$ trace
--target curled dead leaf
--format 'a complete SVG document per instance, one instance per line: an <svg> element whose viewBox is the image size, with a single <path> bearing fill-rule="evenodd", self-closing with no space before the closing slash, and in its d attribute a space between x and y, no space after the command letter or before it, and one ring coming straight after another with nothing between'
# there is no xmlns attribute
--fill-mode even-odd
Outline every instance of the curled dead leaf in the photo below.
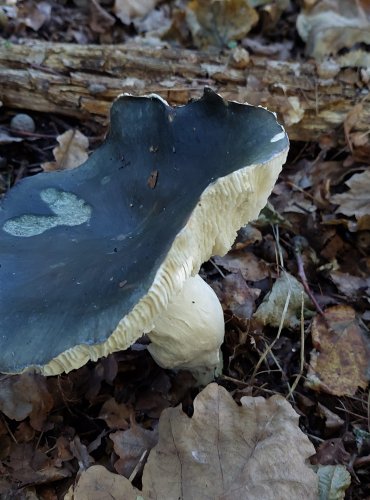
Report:
<svg viewBox="0 0 370 500"><path fill-rule="evenodd" d="M253 282L262 280L268 277L272 274L267 263L253 254L252 252L240 250L241 251L230 252L222 257L216 255L213 259L214 263L222 267L232 273L236 273L240 272L243 277L246 281L251 281Z"/></svg>
<svg viewBox="0 0 370 500"><path fill-rule="evenodd" d="M60 145L53 149L53 153L56 161L44 163L42 166L45 171L72 169L77 167L87 160L88 156L87 152L89 144L88 138L77 129L71 129L58 136L57 140Z"/></svg>
<svg viewBox="0 0 370 500"><path fill-rule="evenodd" d="M260 294L260 290L256 288L250 288L239 271L228 275L223 279L218 282L213 284L212 286L219 298L224 310L229 310L237 317L241 320L246 319L250 319L255 309L255 303Z"/></svg>
<svg viewBox="0 0 370 500"><path fill-rule="evenodd" d="M370 178L370 169L368 169L363 172L355 174L348 180L344 183L349 187L349 190L343 193L334 195L331 198L331 202L339 205L336 211L348 216L355 216L357 220L362 217L370 214L370 198L369 194Z"/></svg>
<svg viewBox="0 0 370 500"><path fill-rule="evenodd" d="M30 417L30 423L34 430L42 431L44 424L49 413L53 407L53 399L47 389L45 377L31 372L27 372L20 375L8 376L0 380L0 410L9 418L18 421L24 420L25 418Z"/></svg>
<svg viewBox="0 0 370 500"><path fill-rule="evenodd" d="M297 29L300 36L306 43L306 50L307 54L314 57L318 60L323 60L326 56L337 55L343 49L355 49L344 56L343 66L369 66L369 55L365 50L361 50L361 56L356 49L362 44L370 44L370 6L367 0L357 0L354 4L353 0L343 0L339 2L331 0L322 0L318 2L307 3L297 18Z"/></svg>
<svg viewBox="0 0 370 500"><path fill-rule="evenodd" d="M340 292L344 294L347 297L351 299L365 295L370 288L370 278L365 278L338 271L330 271L330 276Z"/></svg>
<svg viewBox="0 0 370 500"><path fill-rule="evenodd" d="M140 491L133 487L130 481L124 477L110 472L105 467L98 465L91 467L86 471L82 473L77 484L74 489L73 493L69 492L66 497L66 500L97 500L114 499L137 500L141 499Z"/></svg>
<svg viewBox="0 0 370 500"><path fill-rule="evenodd" d="M22 19L26 26L30 27L32 30L37 31L47 22L50 20L52 8L49 2L43 1L38 2L24 2L20 7L18 14L18 19Z"/></svg>
<svg viewBox="0 0 370 500"><path fill-rule="evenodd" d="M254 315L255 319L265 325L269 324L278 328L283 320L283 327L295 329L300 325L300 313L302 306L302 300L306 304L309 300L301 283L293 276L285 272L276 280L271 290L266 296L258 308ZM283 313L286 308L285 317Z"/></svg>
<svg viewBox="0 0 370 500"><path fill-rule="evenodd" d="M331 465L341 463L341 464L348 463L350 460L351 456L346 450L344 446L342 438L332 438L332 439L324 441L320 444L314 456L311 457L311 463L314 464L327 465Z"/></svg>
<svg viewBox="0 0 370 500"><path fill-rule="evenodd" d="M109 435L114 444L114 450L119 458L115 463L114 466L117 472L125 477L129 478L131 474L139 462L143 454L150 451L157 442L158 438L157 430L153 430L145 429L136 424L126 431L118 431Z"/></svg>
<svg viewBox="0 0 370 500"><path fill-rule="evenodd" d="M93 32L100 33L104 33L108 31L116 23L116 19L111 15L101 6L97 0L90 0L90 20L89 25Z"/></svg>
<svg viewBox="0 0 370 500"><path fill-rule="evenodd" d="M142 18L148 14L154 9L158 2L158 0L115 0L114 11L117 16L122 22L126 24L130 24L133 20Z"/></svg>
<svg viewBox="0 0 370 500"><path fill-rule="evenodd" d="M126 405L117 403L114 398L109 398L103 405L99 414L99 418L105 420L105 421L109 428L116 429L127 429L129 425L130 415L132 414L132 410Z"/></svg>
<svg viewBox="0 0 370 500"><path fill-rule="evenodd" d="M199 47L204 47L210 45L222 47L227 45L231 41L238 40L244 37L258 21L258 15L255 9L250 6L248 0L191 0L188 4L186 11L186 15L187 23L192 34L194 43Z"/></svg>

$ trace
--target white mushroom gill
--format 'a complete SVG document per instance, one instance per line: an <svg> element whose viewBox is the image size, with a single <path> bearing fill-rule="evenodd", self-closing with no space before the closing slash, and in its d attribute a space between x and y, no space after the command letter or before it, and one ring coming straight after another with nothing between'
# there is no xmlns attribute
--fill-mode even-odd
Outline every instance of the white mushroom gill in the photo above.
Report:
<svg viewBox="0 0 370 500"><path fill-rule="evenodd" d="M187 279L182 290L169 305L165 313L156 319L154 329L148 334L152 342L149 347L149 351L157 363L164 368L186 369L191 371L200 384L205 384L212 380L217 373L222 367L220 352L220 347L223 341L225 328L222 307L214 291L200 276L196 275Z"/></svg>

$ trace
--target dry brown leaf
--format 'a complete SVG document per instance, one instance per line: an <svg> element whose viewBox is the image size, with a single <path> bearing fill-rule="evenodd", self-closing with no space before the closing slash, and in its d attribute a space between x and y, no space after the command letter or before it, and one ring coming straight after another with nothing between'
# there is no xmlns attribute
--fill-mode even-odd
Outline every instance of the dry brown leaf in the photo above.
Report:
<svg viewBox="0 0 370 500"><path fill-rule="evenodd" d="M261 290L256 288L250 288L242 276L240 272L237 273L229 274L225 278L218 282L213 284L212 287L215 291L221 303L224 310L228 310L232 312L232 314L242 320L245 319L250 319L255 309L255 303L260 294Z"/></svg>
<svg viewBox="0 0 370 500"><path fill-rule="evenodd" d="M216 264L233 273L237 273L240 271L243 277L247 281L251 281L253 282L262 280L268 277L272 274L267 263L263 260L255 256L252 252L244 251L237 251L231 252L222 257L217 256L213 257L213 260Z"/></svg>
<svg viewBox="0 0 370 500"><path fill-rule="evenodd" d="M314 318L311 331L313 344L315 348L311 353L310 363L306 383L308 387L314 390L323 390L328 393L338 396L349 395L354 395L359 387L366 388L368 381L368 369L370 354L369 344L357 319L355 311L352 307L345 305L339 305L328 308L325 312L325 317L318 315Z"/></svg>
<svg viewBox="0 0 370 500"><path fill-rule="evenodd" d="M44 430L44 424L47 417L53 406L53 399L46 386L45 377L34 373L24 373L20 375L8 376L0 381L0 409L8 418L20 421L30 416L30 424L36 430L40 431Z"/></svg>
<svg viewBox="0 0 370 500"><path fill-rule="evenodd" d="M339 205L336 211L348 216L354 216L358 219L366 215L370 215L370 168L361 173L354 174L350 179L346 181L346 185L350 188L347 192L331 196L331 202Z"/></svg>
<svg viewBox="0 0 370 500"><path fill-rule="evenodd" d="M143 389L138 395L137 400L135 406L135 410L143 412L151 418L159 418L163 410L169 406L170 404L167 398L160 392L155 390L147 389L148 390Z"/></svg>
<svg viewBox="0 0 370 500"><path fill-rule="evenodd" d="M218 498L228 499L243 498L260 500L296 498L317 499L317 479L315 474L305 463L306 459L314 453L314 448L298 426L298 416L287 401L278 395L269 399L245 397L241 400L242 406L238 406L226 390L216 384L210 384L197 397L194 402L194 415L190 420L179 407L165 410L160 418L159 429L159 443L151 452L143 476L143 496L152 498L181 499L201 498L202 500Z"/></svg>
<svg viewBox="0 0 370 500"><path fill-rule="evenodd" d="M24 443L31 442L35 437L35 429L31 427L31 426L26 419L25 421L20 422L20 423L14 433L14 435L18 443Z"/></svg>
<svg viewBox="0 0 370 500"><path fill-rule="evenodd" d="M11 449L13 444L11 439L9 435L4 435L6 436L0 436L0 479L2 475L1 472L2 464L2 460L3 461L7 460L11 452ZM0 499L1 497L1 486L0 488Z"/></svg>
<svg viewBox="0 0 370 500"><path fill-rule="evenodd" d="M358 171L358 165L345 165L343 161L336 161L332 160L328 161L316 161L318 162L304 160L300 165L300 167L294 175L290 176L294 183L304 188L312 186L317 186L327 183L331 186L335 186L341 184L346 176L347 177L357 169ZM305 186L301 186L300 182L302 178L302 167L303 167L308 178L308 182Z"/></svg>
<svg viewBox="0 0 370 500"><path fill-rule="evenodd" d="M362 44L370 44L370 5L364 0L352 1L354 0L321 0L305 7L299 15L297 21L297 29L301 37L306 43L306 50L307 54L321 60L332 55L337 55L343 49L356 49L344 55L343 66L360 66L367 67L370 63L370 54L364 50L355 50Z"/></svg>
<svg viewBox="0 0 370 500"><path fill-rule="evenodd" d="M123 431L118 431L109 435L114 444L114 450L119 458L114 464L116 471L120 474L128 478L136 467L145 451L149 452L158 441L158 434L157 430L150 430L142 428L138 425L134 425L129 430Z"/></svg>
<svg viewBox="0 0 370 500"><path fill-rule="evenodd" d="M370 278L365 278L351 275L351 274L338 271L330 271L330 276L340 292L344 294L345 296L353 299L362 295L365 295L367 290L370 288Z"/></svg>
<svg viewBox="0 0 370 500"><path fill-rule="evenodd" d="M201 48L210 45L222 47L227 45L231 41L242 39L258 21L258 15L255 9L250 6L248 0L191 0L188 5L186 12L187 23L192 34L193 40L196 45Z"/></svg>
<svg viewBox="0 0 370 500"><path fill-rule="evenodd" d="M2 498L6 499L9 498L10 492L12 492L12 488L11 483L7 480L5 478L5 470L3 471L1 470L1 466L0 469L0 473L1 473L0 480L0 495L2 495ZM4 476L4 478L1 477L2 476Z"/></svg>
<svg viewBox="0 0 370 500"><path fill-rule="evenodd" d="M311 459L311 464L331 465L348 463L351 457L351 455L345 450L343 442L343 438L334 438L329 440L322 442L319 446L315 455Z"/></svg>
<svg viewBox="0 0 370 500"><path fill-rule="evenodd" d="M118 18L125 24L130 24L133 20L142 18L148 14L154 9L157 4L159 0L115 0L114 11Z"/></svg>
<svg viewBox="0 0 370 500"><path fill-rule="evenodd" d="M233 247L234 250L238 251L242 250L248 246L258 243L261 243L263 239L261 231L251 224L247 224L238 231L238 235Z"/></svg>
<svg viewBox="0 0 370 500"><path fill-rule="evenodd" d="M55 446L56 452L56 454L58 458L59 463L60 463L72 460L75 456L72 452L71 449L70 445L71 443L71 439L69 439L65 436L59 436L56 440Z"/></svg>
<svg viewBox="0 0 370 500"><path fill-rule="evenodd" d="M347 114L344 120L343 125L345 137L353 159L355 161L368 163L370 152L370 129L363 102L359 102L353 106ZM358 165L353 165L352 169L358 168Z"/></svg>
<svg viewBox="0 0 370 500"><path fill-rule="evenodd" d="M90 18L89 25L92 30L96 33L105 33L116 23L116 19L111 15L101 6L97 0L91 0L89 5L90 11Z"/></svg>
<svg viewBox="0 0 370 500"><path fill-rule="evenodd" d="M114 398L109 398L103 405L100 412L99 417L100 419L104 419L109 428L114 429L127 429L129 425L130 415L132 414L132 410L126 405L117 403Z"/></svg>
<svg viewBox="0 0 370 500"><path fill-rule="evenodd" d="M133 487L129 480L122 476L109 472L105 467L98 465L90 467L87 471L82 473L76 486L75 486L73 495L68 494L66 498L76 500L110 500L114 499L135 500L143 499L140 495L140 491Z"/></svg>
<svg viewBox="0 0 370 500"><path fill-rule="evenodd" d="M250 5L254 7L261 6L261 16L263 20L263 32L266 33L273 28L274 28L281 17L282 13L289 8L290 4L290 0L249 0Z"/></svg>
<svg viewBox="0 0 370 500"><path fill-rule="evenodd" d="M58 481L64 478L70 477L72 474L71 468L65 467L62 465L56 465L57 460L50 458L47 454L36 448L34 443L12 443L12 449L6 462L7 468L7 474L11 479L13 484L16 483L18 487L30 484L46 484L54 481Z"/></svg>
<svg viewBox="0 0 370 500"><path fill-rule="evenodd" d="M22 19L26 26L30 27L32 30L37 31L47 22L50 20L52 7L49 2L44 1L39 2L26 2L20 6L19 15L19 19Z"/></svg>
<svg viewBox="0 0 370 500"><path fill-rule="evenodd" d="M325 421L325 435L331 435L339 431L343 427L345 423L343 419L341 419L338 415L322 404L318 402L317 407L318 413Z"/></svg>
<svg viewBox="0 0 370 500"><path fill-rule="evenodd" d="M60 145L53 149L53 152L56 162L48 162L41 165L45 171L63 170L76 168L88 159L88 155L87 151L89 146L88 138L77 129L71 129L58 136L57 140Z"/></svg>
<svg viewBox="0 0 370 500"><path fill-rule="evenodd" d="M80 471L83 470L87 470L95 461L93 457L89 453L86 445L81 442L80 438L76 435L69 445L71 452L78 462Z"/></svg>
<svg viewBox="0 0 370 500"><path fill-rule="evenodd" d="M360 118L363 112L363 103L358 103L353 106L347 114L344 121L343 126L346 139L349 146L352 151L352 142L350 136L351 131L354 129ZM365 139L366 141L366 134Z"/></svg>

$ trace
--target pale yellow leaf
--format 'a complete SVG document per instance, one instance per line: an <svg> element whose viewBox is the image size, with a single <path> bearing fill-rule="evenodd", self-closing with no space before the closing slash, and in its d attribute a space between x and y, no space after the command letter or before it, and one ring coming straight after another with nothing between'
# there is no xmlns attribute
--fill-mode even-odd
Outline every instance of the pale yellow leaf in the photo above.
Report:
<svg viewBox="0 0 370 500"><path fill-rule="evenodd" d="M199 47L211 45L223 47L229 43L227 42L238 40L244 37L258 21L258 15L255 9L250 6L248 0L191 0L188 4L186 11L186 15L187 23L192 34L194 43Z"/></svg>
<svg viewBox="0 0 370 500"><path fill-rule="evenodd" d="M302 300L308 303L308 298L304 291L302 284L293 276L287 273L283 273L275 282L270 292L266 296L253 317L263 324L278 327L283 320L283 326L289 328L293 329L299 326L300 322L300 313L302 305ZM285 316L284 314L285 307L286 309Z"/></svg>
<svg viewBox="0 0 370 500"><path fill-rule="evenodd" d="M142 499L140 491L133 487L129 480L122 476L110 472L103 466L98 465L91 467L82 473L72 495L70 493L70 498L74 500L111 500L113 499L136 500Z"/></svg>
<svg viewBox="0 0 370 500"><path fill-rule="evenodd" d="M365 0L340 0L322 0L318 2L309 2L302 10L297 19L297 29L300 36L306 43L306 53L320 61L330 56L336 56L342 66L369 66L370 54L365 50L357 50L361 44L370 44L370 4ZM345 61L341 62L340 52L344 49L354 49L344 55Z"/></svg>
<svg viewBox="0 0 370 500"><path fill-rule="evenodd" d="M155 7L159 0L115 0L114 11L117 16L123 23L128 24L133 20L142 18L151 12Z"/></svg>
<svg viewBox="0 0 370 500"><path fill-rule="evenodd" d="M53 153L56 161L44 163L42 166L45 171L63 170L76 168L77 167L87 160L88 156L87 152L89 144L88 138L77 129L71 129L58 136L57 140L60 145L53 149Z"/></svg>

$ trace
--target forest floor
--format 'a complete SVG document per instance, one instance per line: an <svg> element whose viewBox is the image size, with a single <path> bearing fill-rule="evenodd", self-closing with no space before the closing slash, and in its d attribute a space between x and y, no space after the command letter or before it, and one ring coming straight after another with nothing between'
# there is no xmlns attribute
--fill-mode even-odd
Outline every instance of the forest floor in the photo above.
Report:
<svg viewBox="0 0 370 500"><path fill-rule="evenodd" d="M310 460L311 466L340 466L330 472L341 476L339 488L348 499L370 499L370 401L369 397L370 351L369 329L370 319L370 122L366 133L350 133L361 112L361 102L353 102L353 113L334 129L310 142L292 141L288 160L268 202L258 220L241 229L232 251L224 257L215 257L201 267L201 276L216 290L225 314L226 336L222 349L225 369L216 381L239 403L243 397L282 395L299 415L299 427L315 447ZM168 408L180 407L189 417L195 413L193 403L200 391L190 373L165 371L154 362L142 343L69 373L47 379L35 374L0 377L0 497L6 499L39 499L73 498L73 487L91 465L102 465L109 471L129 478L134 486L141 489L144 466L150 449L158 442L158 420ZM314 23L327 22L326 33L331 29L333 1L250 1L246 17L239 15L249 2L229 0L230 8L216 12L211 29L206 18L212 2L160 2L139 0L131 1L47 1L0 2L0 26L4 40L14 43L21 39L84 44L117 44L135 39L136 43L159 43L206 52L211 45L226 54L239 47L242 60L251 54L300 62L317 57L332 61L355 52L368 59L370 20L369 1L345 2L335 15L342 20L341 38L334 27L325 41ZM59 168L73 154L71 143L86 156L102 143L107 128L94 121L24 110L28 118L18 118L21 111L4 107L0 110L0 196L24 177ZM365 87L370 81L369 69L357 66ZM346 39L346 17L356 27ZM311 38L302 39L306 25L310 25ZM211 427L215 414L203 414ZM70 130L72 134L67 141L60 137ZM83 498L83 487L74 498ZM96 499L88 489L84 494Z"/></svg>

